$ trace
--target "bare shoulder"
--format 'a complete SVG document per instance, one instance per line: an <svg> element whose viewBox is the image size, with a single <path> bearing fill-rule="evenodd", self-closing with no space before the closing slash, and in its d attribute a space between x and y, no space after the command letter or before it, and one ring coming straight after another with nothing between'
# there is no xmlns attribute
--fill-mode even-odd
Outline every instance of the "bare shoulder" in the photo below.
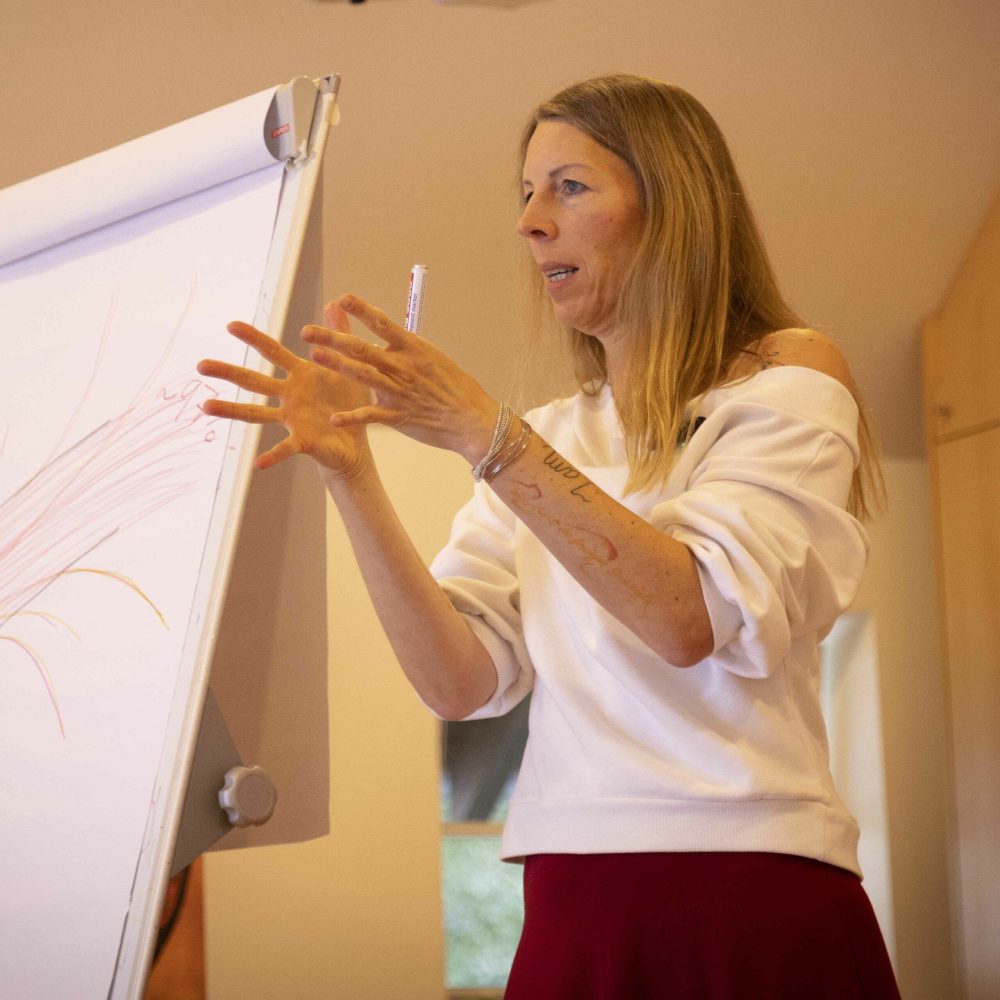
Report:
<svg viewBox="0 0 1000 1000"><path fill-rule="evenodd" d="M801 328L789 328L768 333L744 352L735 366L734 374L742 378L763 367L794 366L809 368L819 371L839 381L851 392L855 393L855 384L846 359L836 342L828 336L813 329Z"/></svg>

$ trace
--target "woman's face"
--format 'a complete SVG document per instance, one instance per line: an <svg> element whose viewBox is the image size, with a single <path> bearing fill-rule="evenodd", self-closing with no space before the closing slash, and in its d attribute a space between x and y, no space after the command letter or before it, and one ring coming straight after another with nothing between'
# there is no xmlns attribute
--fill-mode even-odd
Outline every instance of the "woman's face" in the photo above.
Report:
<svg viewBox="0 0 1000 1000"><path fill-rule="evenodd" d="M523 172L524 208L516 229L528 240L534 261L541 271L556 315L561 322L584 333L606 340L614 334L616 309L625 272L634 257L641 228L640 195L631 170L623 160L572 125L556 120L545 120L536 127L527 148Z"/></svg>

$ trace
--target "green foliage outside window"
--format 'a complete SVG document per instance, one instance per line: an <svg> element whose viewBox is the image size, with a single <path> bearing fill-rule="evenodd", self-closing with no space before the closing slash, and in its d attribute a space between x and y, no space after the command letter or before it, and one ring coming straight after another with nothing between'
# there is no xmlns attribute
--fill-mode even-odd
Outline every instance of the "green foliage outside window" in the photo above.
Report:
<svg viewBox="0 0 1000 1000"><path fill-rule="evenodd" d="M499 987L505 985L523 922L522 880L523 866L499 861L499 839L490 837L445 837L442 841L442 859L446 940L446 981L449 989Z"/></svg>

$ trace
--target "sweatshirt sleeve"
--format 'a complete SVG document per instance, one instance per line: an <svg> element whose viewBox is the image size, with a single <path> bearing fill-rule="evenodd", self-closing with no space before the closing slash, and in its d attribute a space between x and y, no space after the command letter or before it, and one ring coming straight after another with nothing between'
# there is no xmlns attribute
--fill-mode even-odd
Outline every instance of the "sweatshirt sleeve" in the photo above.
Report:
<svg viewBox="0 0 1000 1000"><path fill-rule="evenodd" d="M497 673L497 688L490 700L467 719L477 719L502 715L514 708L532 690L534 671L523 637L520 606L520 589L516 573L514 549L515 517L484 483L477 483L473 498L456 514L448 543L431 564L431 572L453 605L466 619L491 656Z"/></svg>
<svg viewBox="0 0 1000 1000"><path fill-rule="evenodd" d="M767 370L742 383L713 392L707 414L690 441L676 469L685 485L680 494L653 507L651 522L686 545L695 556L714 635L713 660L733 673L748 677L766 677L784 660L794 639L808 633L822 638L854 598L868 555L868 538L859 522L844 509L859 454L857 439L857 405L848 390L834 379L812 369L787 367Z"/></svg>

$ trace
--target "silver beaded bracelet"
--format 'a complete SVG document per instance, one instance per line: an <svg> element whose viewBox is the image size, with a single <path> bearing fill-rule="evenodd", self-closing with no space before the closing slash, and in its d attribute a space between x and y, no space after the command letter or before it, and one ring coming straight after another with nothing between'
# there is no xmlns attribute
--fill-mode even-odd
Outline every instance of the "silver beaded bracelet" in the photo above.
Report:
<svg viewBox="0 0 1000 1000"><path fill-rule="evenodd" d="M521 431L513 442L484 472L482 478L489 483L499 472L522 454L527 448L532 436L532 429L527 422L521 419Z"/></svg>
<svg viewBox="0 0 1000 1000"><path fill-rule="evenodd" d="M477 482L482 480L486 469L497 457L505 445L514 417L513 411L507 404L502 402L500 408L491 444L485 456L472 470L473 479Z"/></svg>

